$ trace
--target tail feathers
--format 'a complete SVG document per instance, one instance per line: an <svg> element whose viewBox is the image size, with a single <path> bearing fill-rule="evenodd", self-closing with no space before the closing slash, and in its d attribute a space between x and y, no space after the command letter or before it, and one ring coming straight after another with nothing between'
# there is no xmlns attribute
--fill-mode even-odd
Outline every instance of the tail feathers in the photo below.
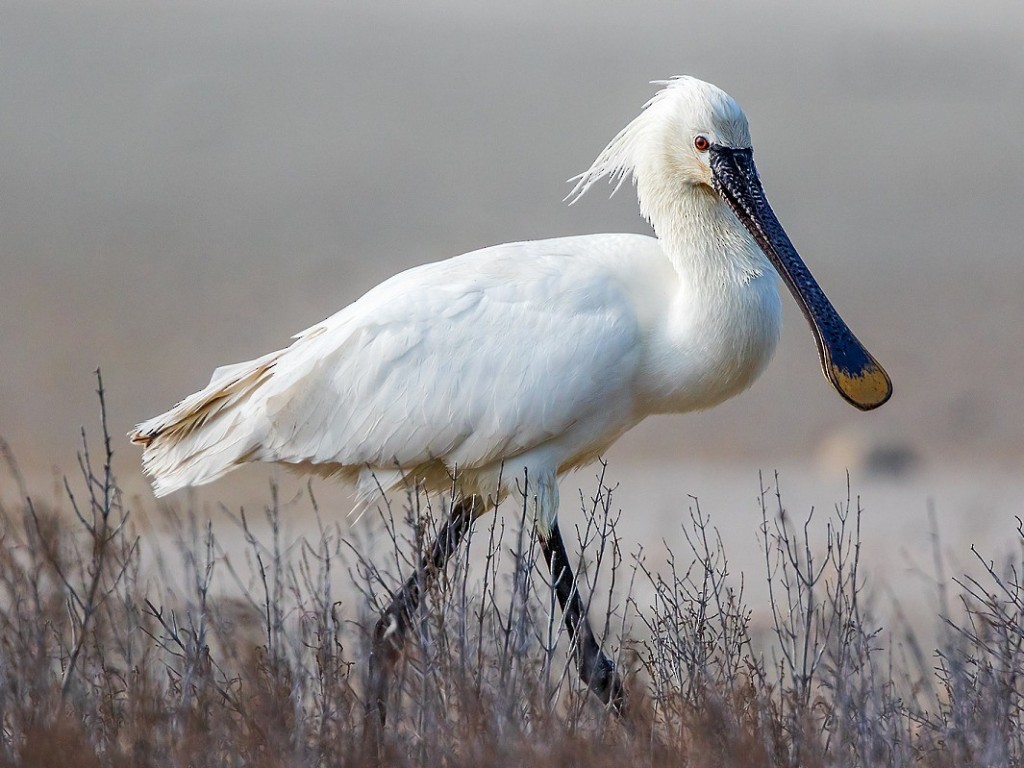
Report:
<svg viewBox="0 0 1024 768"><path fill-rule="evenodd" d="M281 350L255 360L218 368L206 388L188 397L168 412L140 424L129 435L131 442L144 446L143 465L146 474L151 477L155 494L160 497L187 486L208 483L222 476L238 466L254 459L261 447L258 430L260 422L256 394L272 375Z"/></svg>

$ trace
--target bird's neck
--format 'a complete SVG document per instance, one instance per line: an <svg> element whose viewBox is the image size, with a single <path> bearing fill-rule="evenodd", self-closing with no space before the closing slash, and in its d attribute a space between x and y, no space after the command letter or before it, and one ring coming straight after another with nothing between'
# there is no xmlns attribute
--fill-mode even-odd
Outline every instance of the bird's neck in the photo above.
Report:
<svg viewBox="0 0 1024 768"><path fill-rule="evenodd" d="M682 280L693 283L697 286L706 285L718 287L729 284L745 285L755 278L775 272L770 262L724 201L711 189L705 186L688 185L671 193L664 189L646 190L639 188L642 212L649 219L665 251Z"/></svg>

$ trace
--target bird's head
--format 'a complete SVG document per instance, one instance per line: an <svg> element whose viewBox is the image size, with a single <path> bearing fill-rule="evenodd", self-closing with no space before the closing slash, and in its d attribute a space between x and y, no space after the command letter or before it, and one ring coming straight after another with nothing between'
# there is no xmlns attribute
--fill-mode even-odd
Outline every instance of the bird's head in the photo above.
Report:
<svg viewBox="0 0 1024 768"><path fill-rule="evenodd" d="M886 373L846 326L801 259L768 202L754 164L748 122L736 101L718 87L689 76L663 82L665 87L646 104L642 113L617 135L586 172L575 178L576 185L569 197L575 200L601 178L607 177L619 188L628 174L636 180L641 211L659 233L677 230L678 220L695 208L684 203L702 199L711 201L717 211L725 203L742 226L774 265L803 311L815 335L823 374L846 400L863 411L875 408L889 400L893 388Z"/></svg>
<svg viewBox="0 0 1024 768"><path fill-rule="evenodd" d="M699 185L715 188L712 152L714 148L749 150L752 145L747 117L734 99L716 86L691 77L681 77L666 82L666 87L651 100L637 122L638 134L633 149L634 172L676 185Z"/></svg>
<svg viewBox="0 0 1024 768"><path fill-rule="evenodd" d="M711 148L750 149L751 141L747 118L735 100L718 87L689 76L658 82L665 86L644 107L643 111L613 139L588 170L574 179L576 185L569 197L575 200L601 178L608 177L618 188L627 176L632 176L641 186L641 205L649 195L683 193L686 187L700 186L714 189L714 174L711 163Z"/></svg>

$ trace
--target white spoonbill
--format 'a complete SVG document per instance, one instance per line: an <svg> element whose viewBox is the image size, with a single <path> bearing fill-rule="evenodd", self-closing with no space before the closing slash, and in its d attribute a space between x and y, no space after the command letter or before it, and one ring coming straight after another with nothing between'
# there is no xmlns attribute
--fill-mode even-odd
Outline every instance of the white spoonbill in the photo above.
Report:
<svg viewBox="0 0 1024 768"><path fill-rule="evenodd" d="M619 676L597 644L577 592L556 519L559 475L593 461L621 435L649 415L707 409L748 388L772 357L781 328L780 275L811 323L825 376L846 400L863 411L882 405L892 393L889 377L843 322L801 260L769 205L754 165L747 119L737 103L719 88L689 76L671 79L580 177L572 194L578 197L602 177L635 179L640 209L657 235L599 234L494 246L399 273L326 320L299 334L288 348L216 370L208 386L131 432L158 495L214 480L246 462L273 462L354 481L365 500L409 482L433 493L448 492L457 473L459 498L422 568L430 573L442 568L474 517L493 508L506 494L520 494L535 511L537 534L555 583L581 675L595 693L618 709L624 700ZM378 622L371 662L370 710L384 721L388 673L419 600L424 574L411 577Z"/></svg>

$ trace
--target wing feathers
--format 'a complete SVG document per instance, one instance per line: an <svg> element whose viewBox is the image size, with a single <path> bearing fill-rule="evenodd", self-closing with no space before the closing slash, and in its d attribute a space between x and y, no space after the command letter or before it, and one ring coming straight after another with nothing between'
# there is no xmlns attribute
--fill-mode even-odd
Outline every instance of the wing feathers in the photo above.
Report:
<svg viewBox="0 0 1024 768"><path fill-rule="evenodd" d="M444 467L478 468L513 457L564 435L575 424L601 411L601 403L630 387L639 347L636 311L617 277L594 258L595 243L610 249L620 235L505 245L410 270L386 281L337 314L297 335L291 347L252 361L218 368L208 386L164 414L139 425L130 438L145 447L143 462L158 495L216 479L245 461L279 462L319 472L357 476L367 467L386 473L390 484L397 473L432 466L440 478ZM623 236L623 246L656 249L649 238Z"/></svg>

